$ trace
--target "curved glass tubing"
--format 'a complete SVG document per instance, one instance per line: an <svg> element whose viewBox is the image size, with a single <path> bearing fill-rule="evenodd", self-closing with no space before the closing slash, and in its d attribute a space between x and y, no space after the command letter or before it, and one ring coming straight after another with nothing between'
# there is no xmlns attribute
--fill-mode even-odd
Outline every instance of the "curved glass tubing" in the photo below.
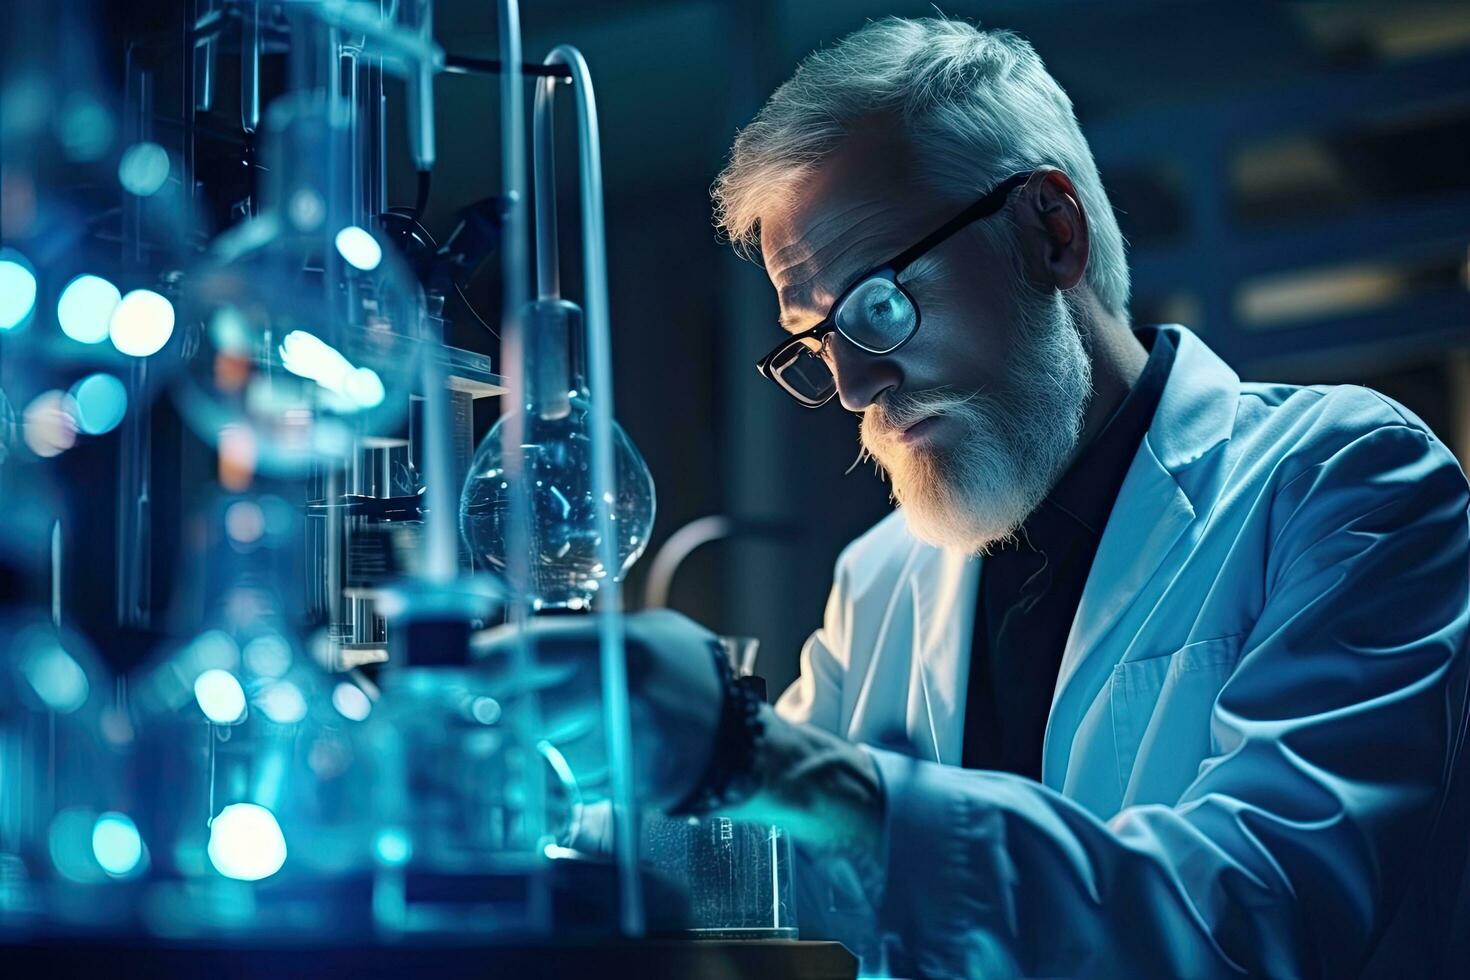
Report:
<svg viewBox="0 0 1470 980"><path fill-rule="evenodd" d="M559 45L543 60L546 65L566 65L574 91L579 135L578 155L584 276L584 310L590 403L589 424L592 486L597 500L614 501L617 488L613 418L609 310L599 124L590 73L583 55L573 46ZM604 716L613 808L614 852L618 868L620 925L624 935L637 936L643 932L644 917L637 856L639 823L634 788L631 730L619 581L610 574L602 587L598 615ZM555 254L552 165L552 99L558 79L550 76L539 80L534 123L538 196L538 286L545 299L558 291ZM610 506L598 507L597 522L604 568L617 568L619 560Z"/></svg>

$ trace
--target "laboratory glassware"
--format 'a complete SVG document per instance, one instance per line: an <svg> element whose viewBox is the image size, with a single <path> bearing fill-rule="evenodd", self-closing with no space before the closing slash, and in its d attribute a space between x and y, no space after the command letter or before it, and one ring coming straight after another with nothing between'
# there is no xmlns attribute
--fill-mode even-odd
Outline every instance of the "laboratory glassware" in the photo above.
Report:
<svg viewBox="0 0 1470 980"><path fill-rule="evenodd" d="M461 530L479 566L501 571L507 568L513 530L511 506L516 477L505 461L504 426L521 426L518 454L519 478L530 498L530 597L535 609L588 609L607 578L621 579L646 548L655 513L654 487L646 462L616 421L611 426L616 478L610 499L599 500L593 473L590 396L574 350L568 358L568 345L582 326L562 302L541 301L534 305L525 336L531 355L524 385L523 413L517 418L502 418L485 437L476 453L461 499ZM617 563L611 570L606 567L598 513L606 509L615 539Z"/></svg>
<svg viewBox="0 0 1470 980"><path fill-rule="evenodd" d="M645 860L680 888L688 901L683 934L705 939L794 939L798 937L793 880L793 849L791 839L779 825L738 821L718 813L699 817L668 817L652 813L645 815L643 830ZM759 646L757 637L719 636L719 642L737 682L766 700L765 680L753 673Z"/></svg>
<svg viewBox="0 0 1470 980"><path fill-rule="evenodd" d="M197 330L197 342L176 395L181 412L203 439L244 448L259 470L269 473L299 474L318 462L347 460L360 440L394 435L407 411L420 350L421 302L417 286L392 249L371 227L352 223L338 167L346 155L345 130L332 100L307 89L275 101L267 112L264 154L270 169L260 213L222 234L184 284L183 315Z"/></svg>
<svg viewBox="0 0 1470 980"><path fill-rule="evenodd" d="M328 672L314 648L328 643L303 644L287 615L295 589L276 559L295 544L294 537L268 531L268 499L227 493L207 508L201 629L166 646L130 680L137 737L139 824L155 855L143 925L157 935L174 938L240 935L257 938L366 932L369 928L373 790L378 766L360 728L371 714L376 688L356 676Z"/></svg>
<svg viewBox="0 0 1470 980"><path fill-rule="evenodd" d="M0 936L47 932L123 930L129 925L134 883L146 869L148 858L128 792L127 779L132 734L126 719L113 712L115 684L85 638L35 609L13 608L0 615Z"/></svg>

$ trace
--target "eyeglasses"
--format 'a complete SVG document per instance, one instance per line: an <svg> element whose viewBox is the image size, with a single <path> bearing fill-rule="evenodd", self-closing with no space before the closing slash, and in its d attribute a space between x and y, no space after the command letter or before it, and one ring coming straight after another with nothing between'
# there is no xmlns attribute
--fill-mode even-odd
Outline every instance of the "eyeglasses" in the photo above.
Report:
<svg viewBox="0 0 1470 980"><path fill-rule="evenodd" d="M913 263L966 226L1001 211L1010 192L1027 181L1035 171L1024 171L1006 178L985 195L916 244L854 281L836 300L825 319L814 327L786 339L757 362L757 370L805 407L819 408L836 395L836 384L829 362L831 337L835 332L860 349L873 355L891 354L915 335L921 322L918 306L897 278Z"/></svg>

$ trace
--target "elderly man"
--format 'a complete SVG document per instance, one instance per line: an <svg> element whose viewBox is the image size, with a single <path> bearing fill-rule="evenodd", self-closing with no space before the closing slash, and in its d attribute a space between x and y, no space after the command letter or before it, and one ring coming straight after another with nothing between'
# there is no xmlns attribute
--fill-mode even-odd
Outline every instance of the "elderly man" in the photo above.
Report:
<svg viewBox="0 0 1470 980"><path fill-rule="evenodd" d="M1409 411L1368 389L1245 383L1184 326L1130 330L1125 246L1069 100L1023 39L940 19L880 21L809 58L740 135L715 191L724 230L759 253L777 291L785 337L759 366L784 394L811 408L833 401L861 417L861 443L889 475L898 509L843 552L823 624L803 649L801 677L773 709L753 703L720 674L705 631L672 613L629 617L630 674L645 799L682 812L720 811L782 821L803 847L803 933L839 935L861 951L867 968L911 975L1346 975L1407 947L1430 969L1467 834L1451 788L1464 729L1470 544L1466 480L1452 455ZM587 627L562 621L537 628L544 657L585 656Z"/></svg>

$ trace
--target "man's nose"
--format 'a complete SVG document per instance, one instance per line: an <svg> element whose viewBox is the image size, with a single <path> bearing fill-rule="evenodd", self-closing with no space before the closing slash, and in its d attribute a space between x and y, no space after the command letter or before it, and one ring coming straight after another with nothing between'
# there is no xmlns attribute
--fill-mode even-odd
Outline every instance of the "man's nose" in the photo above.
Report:
<svg viewBox="0 0 1470 980"><path fill-rule="evenodd" d="M902 380L902 373L890 355L876 355L860 349L835 331L828 342L827 358L835 380L840 403L849 412L860 413L873 404L882 393L891 388L898 388Z"/></svg>

